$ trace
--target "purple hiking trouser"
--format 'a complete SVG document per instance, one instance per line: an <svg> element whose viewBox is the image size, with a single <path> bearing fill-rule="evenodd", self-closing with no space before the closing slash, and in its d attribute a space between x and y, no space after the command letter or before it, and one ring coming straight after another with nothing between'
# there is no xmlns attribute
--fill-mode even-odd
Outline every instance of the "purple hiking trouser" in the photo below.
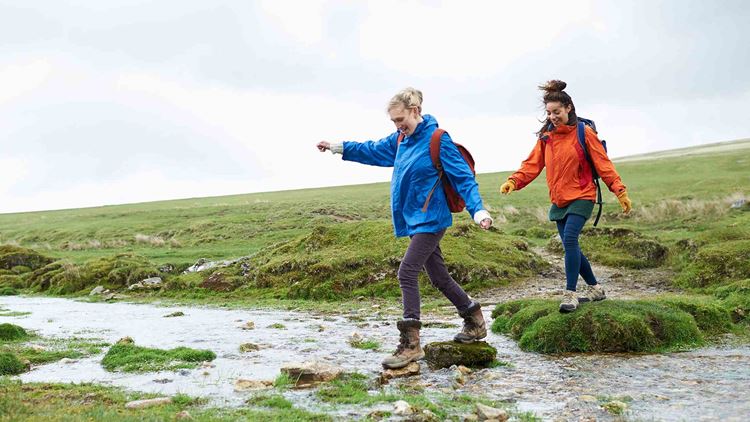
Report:
<svg viewBox="0 0 750 422"><path fill-rule="evenodd" d="M420 295L418 281L418 276L422 269L425 269L433 286L440 290L461 313L471 305L471 299L449 274L442 255L439 243L446 231L445 230L435 233L419 233L411 236L411 241L402 260L398 272L398 277L402 293L404 319L420 319Z"/></svg>

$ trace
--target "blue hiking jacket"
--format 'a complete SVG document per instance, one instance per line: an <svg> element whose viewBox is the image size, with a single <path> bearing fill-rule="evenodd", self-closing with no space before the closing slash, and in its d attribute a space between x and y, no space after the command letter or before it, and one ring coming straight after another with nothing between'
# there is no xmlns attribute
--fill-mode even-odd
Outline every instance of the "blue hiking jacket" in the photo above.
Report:
<svg viewBox="0 0 750 422"><path fill-rule="evenodd" d="M429 149L431 135L439 127L436 119L430 115L423 115L423 122L419 123L412 135L404 138L398 147L397 141L399 132L395 132L378 141L356 142L343 142L343 160L384 167L394 167L391 182L391 204L393 225L397 237L411 236L418 233L436 233L452 225L452 215L448 207L442 183L438 183L426 211L422 212L423 205L431 189L438 179L438 172L431 161ZM484 208L473 173L446 131L441 138L440 157L444 170L455 190L465 200L467 210L473 217L476 212Z"/></svg>

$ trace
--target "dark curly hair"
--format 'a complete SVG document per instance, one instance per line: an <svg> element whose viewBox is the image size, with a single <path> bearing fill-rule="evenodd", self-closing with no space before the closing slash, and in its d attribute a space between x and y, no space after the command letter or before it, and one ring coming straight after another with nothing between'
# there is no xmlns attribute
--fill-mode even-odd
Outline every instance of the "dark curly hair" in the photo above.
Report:
<svg viewBox="0 0 750 422"><path fill-rule="evenodd" d="M550 102L559 102L564 106L571 105L571 110L568 116L568 124L575 124L578 119L572 99L564 90L567 86L566 82L559 80L551 80L538 87L541 90L545 92L542 99L544 106ZM543 125L537 133L537 135L541 137L543 133L552 130L553 126L549 118L545 118Z"/></svg>

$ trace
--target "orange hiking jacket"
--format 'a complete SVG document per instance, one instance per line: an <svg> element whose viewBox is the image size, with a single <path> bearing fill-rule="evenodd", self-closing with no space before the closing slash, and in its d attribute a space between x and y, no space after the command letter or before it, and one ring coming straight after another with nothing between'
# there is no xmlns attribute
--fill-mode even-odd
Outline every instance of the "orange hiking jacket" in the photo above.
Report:
<svg viewBox="0 0 750 422"><path fill-rule="evenodd" d="M579 199L596 201L596 188L592 178L591 168L577 139L577 126L564 125L544 134L537 142L529 157L523 162L520 169L508 178L515 183L517 191L521 189L533 181L546 166L546 176L551 202L562 208L567 206L573 201ZM590 127L585 126L585 141L592 161L598 173L611 192L618 195L626 190L620 178L596 134Z"/></svg>

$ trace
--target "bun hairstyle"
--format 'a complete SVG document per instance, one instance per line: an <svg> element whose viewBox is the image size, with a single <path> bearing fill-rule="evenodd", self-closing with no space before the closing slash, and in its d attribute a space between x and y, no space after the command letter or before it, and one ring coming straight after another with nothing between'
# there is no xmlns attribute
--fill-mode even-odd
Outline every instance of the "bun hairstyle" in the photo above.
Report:
<svg viewBox="0 0 750 422"><path fill-rule="evenodd" d="M545 105L551 102L559 102L564 106L571 105L571 110L568 116L568 124L571 125L577 124L578 119L572 99L564 90L567 86L566 82L559 80L550 80L537 88L544 91L543 100L543 104ZM553 126L549 118L546 118L542 127L536 134L541 137L543 133L552 130Z"/></svg>
<svg viewBox="0 0 750 422"><path fill-rule="evenodd" d="M422 107L423 96L422 92L414 88L408 87L394 95L388 104L387 111L400 106L407 108L416 107L420 115L422 111Z"/></svg>

